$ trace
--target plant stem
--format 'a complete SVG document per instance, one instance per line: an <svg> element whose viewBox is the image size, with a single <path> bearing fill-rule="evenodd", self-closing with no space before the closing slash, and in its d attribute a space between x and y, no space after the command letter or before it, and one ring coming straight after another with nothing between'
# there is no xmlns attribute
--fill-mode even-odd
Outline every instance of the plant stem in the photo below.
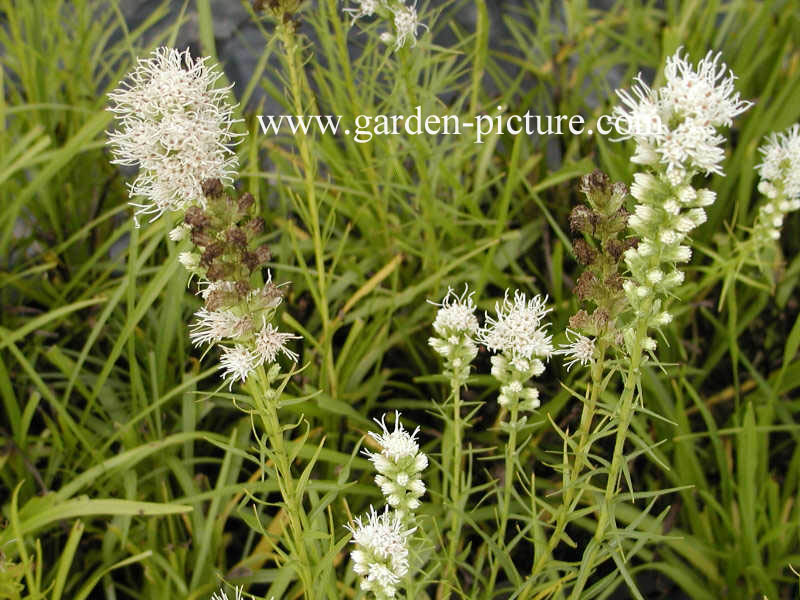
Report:
<svg viewBox="0 0 800 600"><path fill-rule="evenodd" d="M643 344L647 331L647 319L639 319L636 324L636 333L630 357L630 362L619 404L618 420L614 451L596 529L594 537L582 562L581 569L575 586L570 597L571 600L578 600L586 583L595 559L609 527L616 528L614 516L613 503L617 490L618 480L624 457L624 446L632 417L635 394L641 375L640 368ZM645 312L650 309L647 305Z"/></svg>
<svg viewBox="0 0 800 600"><path fill-rule="evenodd" d="M515 474L517 430L518 425L519 402L514 400L510 409L509 428L509 438L505 448L505 461L504 484L501 511L501 517L497 537L499 544L503 545L510 512L511 498ZM492 565L489 583L487 587L487 599L492 597L499 569L499 561L495 560Z"/></svg>
<svg viewBox="0 0 800 600"><path fill-rule="evenodd" d="M315 181L315 163L313 159L308 136L300 128L296 133L298 148L302 165L306 202L305 210L307 218L307 226L310 231L313 245L317 279L316 302L322 325L322 343L324 339L324 371L327 371L330 394L336 397L336 384L333 366L329 310L326 299L326 275L322 234L320 228L320 223ZM277 28L286 53L286 58L293 109L298 116L304 114L303 97L308 88L301 79L301 68L297 61L298 43L294 31L294 25L282 23ZM313 100L313 96L309 92L308 96Z"/></svg>
<svg viewBox="0 0 800 600"><path fill-rule="evenodd" d="M457 574L456 557L460 543L461 537L463 504L461 495L462 473L462 455L463 425L461 417L461 411L460 390L463 382L454 377L451 381L451 395L453 402L453 433L452 437L453 449L452 481L450 487L450 499L451 503L450 516L450 529L448 555L444 582L437 591L437 598L447 600L450 596L451 590L459 588Z"/></svg>
<svg viewBox="0 0 800 600"><path fill-rule="evenodd" d="M291 544L297 555L297 572L306 598L313 598L314 579L305 541L305 533L310 529L302 504L302 498L298 497L296 485L291 470L291 464L277 412L277 394L272 390L270 378L261 366L254 372L255 376L248 379L246 386L255 403L271 447L270 452L275 468L275 472L279 488L288 516L292 538Z"/></svg>
<svg viewBox="0 0 800 600"><path fill-rule="evenodd" d="M546 564L548 557L559 543L567 525L570 512L570 507L575 497L575 488L572 487L581 475L589 450L589 438L599 396L604 388L603 379L605 367L605 346L599 343L597 347L599 358L591 364L591 380L588 399L583 406L578 432L578 444L575 450L575 459L573 464L570 468L569 478L570 486L563 491L562 509L558 514L553 534L549 538L547 552L542 553L534 564L531 573L531 579L539 574Z"/></svg>

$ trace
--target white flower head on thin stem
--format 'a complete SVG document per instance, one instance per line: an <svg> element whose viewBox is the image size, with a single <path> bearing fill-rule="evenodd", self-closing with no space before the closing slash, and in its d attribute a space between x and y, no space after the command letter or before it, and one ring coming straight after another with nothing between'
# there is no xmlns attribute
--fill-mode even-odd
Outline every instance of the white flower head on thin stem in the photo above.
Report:
<svg viewBox="0 0 800 600"><path fill-rule="evenodd" d="M355 23L356 20L362 17L372 17L380 7L385 5L385 0L352 0L358 4L358 7L354 7L344 8L343 11L352 17L352 23Z"/></svg>
<svg viewBox="0 0 800 600"><path fill-rule="evenodd" d="M276 362L278 356L282 354L294 362L298 360L298 355L286 347L286 343L291 340L302 339L302 337L293 334L281 332L270 323L268 323L264 320L261 328L255 337L255 353L260 364L264 363L269 364Z"/></svg>
<svg viewBox="0 0 800 600"><path fill-rule="evenodd" d="M753 232L754 238L763 244L779 239L782 225L788 213L800 209L800 124L795 124L785 132L777 134L773 133L767 139L766 143L759 148L764 160L757 167L761 180L758 186L759 191L766 196L766 200L759 208Z"/></svg>
<svg viewBox="0 0 800 600"><path fill-rule="evenodd" d="M465 285L465 289L460 295L450 288L440 304L430 303L440 307L433 322L433 327L437 334L446 339L454 335L464 334L471 337L477 333L479 325L474 313L476 308L473 299L474 292L469 291L468 285Z"/></svg>
<svg viewBox="0 0 800 600"><path fill-rule="evenodd" d="M420 506L420 500L426 489L420 473L428 466L428 457L419 448L416 438L419 428L410 433L401 424L399 411L395 411L395 429L391 432L385 424L385 414L380 421L375 420L381 427L382 433L369 432L369 434L380 446L380 452L363 451L370 459L378 472L375 481L382 491L389 505L396 510L399 516L405 519Z"/></svg>
<svg viewBox="0 0 800 600"><path fill-rule="evenodd" d="M116 164L140 167L138 176L130 187L130 195L144 198L143 202L131 204L138 209L136 215L151 215L153 221L166 211L183 210L194 204L206 206L201 183L209 178L231 183L239 162L230 147L239 135L232 131L234 106L227 101L229 88L214 88L222 74L206 58L193 59L187 50L181 52L175 49L162 47L155 50L150 57L141 59L125 81L109 97L112 103L109 109L117 117L118 129L109 134L109 143Z"/></svg>
<svg viewBox="0 0 800 600"><path fill-rule="evenodd" d="M211 311L204 308L195 313L197 320L190 328L190 339L194 345L209 344L217 343L225 339L236 339L246 337L251 334L253 325L251 317L247 315L240 316L226 309Z"/></svg>
<svg viewBox="0 0 800 600"><path fill-rule="evenodd" d="M761 180L770 186L769 191L774 190L776 196L779 189L788 199L795 199L800 198L800 124L795 124L785 132L771 134L767 139L766 143L758 149L764 158L757 167ZM770 196L769 192L765 195Z"/></svg>
<svg viewBox="0 0 800 600"><path fill-rule="evenodd" d="M640 77L635 78L632 93L622 90L616 91L623 105L614 108L614 114L626 124L625 130L619 131L620 139L635 139L638 149L631 160L642 164L661 165L669 182L675 185L686 182L689 176L696 172L723 174L721 165L724 155L721 145L726 139L717 132L718 127L731 125L733 118L748 109L753 103L742 100L734 87L735 77L720 60L721 54L710 52L693 68L679 50L668 59L664 70L666 82L663 87L653 91Z"/></svg>
<svg viewBox="0 0 800 600"><path fill-rule="evenodd" d="M395 597L401 580L408 572L409 567L408 556L408 538L416 529L407 529L397 513L388 509L379 515L371 505L370 511L364 519L357 517L352 525L345 526L353 535L352 541L357 547L351 554L354 571L361 576L361 590L370 591L380 600Z"/></svg>
<svg viewBox="0 0 800 600"><path fill-rule="evenodd" d="M414 5L406 5L404 2L392 7L392 11L394 16L395 40L395 50L398 50L404 46L407 40L411 39L411 47L416 47L418 31L420 27L427 29L429 28L419 21L416 9L416 1Z"/></svg>
<svg viewBox="0 0 800 600"><path fill-rule="evenodd" d="M567 337L569 343L560 347L554 354L565 356L568 360L565 364L568 372L574 364L579 363L582 367L594 361L595 347L595 339L583 335L570 329L566 329Z"/></svg>
<svg viewBox="0 0 800 600"><path fill-rule="evenodd" d="M258 359L254 353L246 347L240 344L237 344L232 347L227 346L223 347L222 356L220 360L220 367L223 371L223 378L230 378L229 390L236 381L245 381L250 374L254 371L258 363Z"/></svg>
<svg viewBox="0 0 800 600"><path fill-rule="evenodd" d="M544 316L552 310L546 307L547 297L535 296L529 299L519 290L515 291L513 300L509 298L509 290L506 291L503 302L495 304L496 317L486 316L486 323L478 334L478 339L490 350L502 353L513 363L529 363L533 358L546 359L553 353L552 336L547 334L547 323L543 322ZM519 370L526 371L527 367Z"/></svg>
<svg viewBox="0 0 800 600"><path fill-rule="evenodd" d="M211 600L229 600L228 596L224 589L220 589L219 591L211 595ZM234 600L244 600L243 591L243 587L236 586L234 590L235 595Z"/></svg>
<svg viewBox="0 0 800 600"><path fill-rule="evenodd" d="M464 291L459 295L450 287L441 303L428 302L440 307L432 324L437 336L429 338L429 345L446 360L444 372L460 385L468 379L471 363L477 355L478 349L474 339L480 326L475 315L475 305L472 298L475 292L469 292L469 287L465 284Z"/></svg>

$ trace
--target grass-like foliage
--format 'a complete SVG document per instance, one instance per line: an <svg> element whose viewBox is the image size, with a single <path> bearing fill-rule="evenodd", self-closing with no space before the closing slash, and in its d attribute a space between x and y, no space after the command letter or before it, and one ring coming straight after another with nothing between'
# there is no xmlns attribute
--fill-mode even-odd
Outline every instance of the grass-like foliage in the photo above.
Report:
<svg viewBox="0 0 800 600"><path fill-rule="evenodd" d="M603 11L587 1L494 3L484 0L242 0L242 13L262 38L231 38L251 53L253 70L232 87L216 54L215 1L164 2L130 29L116 0L0 1L0 600L309 599L601 599L605 598L782 599L800 595L800 254L800 102L800 8L795 1L617 2ZM513 135L506 126L526 114L582 116L590 128L604 114L661 127L638 135ZM363 116L416 114L476 123L460 135L410 134L358 136L342 131ZM296 116L342 115L341 131L267 130L266 105ZM175 47L183 28L198 33L196 48ZM504 124L476 143L477 124Z"/></svg>

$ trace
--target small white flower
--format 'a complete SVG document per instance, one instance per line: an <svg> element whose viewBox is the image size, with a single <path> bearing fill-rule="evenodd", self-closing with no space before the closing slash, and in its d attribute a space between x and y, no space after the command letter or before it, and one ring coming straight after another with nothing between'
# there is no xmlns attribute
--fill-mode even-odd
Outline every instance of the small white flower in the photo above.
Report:
<svg viewBox="0 0 800 600"><path fill-rule="evenodd" d="M348 13L352 18L352 24L359 18L372 16L378 10L379 6L385 5L385 0L352 0L358 4L358 7L344 8L343 12Z"/></svg>
<svg viewBox="0 0 800 600"><path fill-rule="evenodd" d="M178 256L178 260L181 265L186 269L190 271L194 271L198 269L200 265L200 261L201 257L200 254L191 252L181 252Z"/></svg>
<svg viewBox="0 0 800 600"><path fill-rule="evenodd" d="M553 351L552 338L546 331L548 324L542 322L545 316L552 309L546 308L546 297L535 296L529 300L520 290L515 291L513 301L509 297L509 293L507 289L503 302L495 304L496 318L486 315L486 324L478 333L478 339L490 350L504 353L511 361L528 360L536 357L549 358Z"/></svg>
<svg viewBox="0 0 800 600"><path fill-rule="evenodd" d="M795 124L785 132L771 134L759 149L763 157L762 161L757 167L761 180L759 190L770 198L777 198L780 194L787 199L791 200L800 198L800 124ZM783 208L779 204L775 207L785 214L794 203L790 203Z"/></svg>
<svg viewBox="0 0 800 600"><path fill-rule="evenodd" d="M187 238L191 230L189 226L185 223L181 223L168 232L168 237L171 241L175 242L179 242Z"/></svg>
<svg viewBox="0 0 800 600"><path fill-rule="evenodd" d="M220 367L223 371L223 378L231 378L229 389L237 381L244 381L256 367L257 363L257 357L249 349L242 345L237 344L232 347L224 347L220 363Z"/></svg>
<svg viewBox="0 0 800 600"><path fill-rule="evenodd" d="M583 335L570 329L566 329L568 344L562 346L553 354L564 355L568 360L565 364L568 372L574 364L579 363L582 367L594 361L595 347L595 339ZM569 339L571 335L573 339Z"/></svg>
<svg viewBox="0 0 800 600"><path fill-rule="evenodd" d="M464 334L471 337L477 333L479 325L474 313L476 307L473 300L474 292L470 292L466 284L464 290L459 296L451 287L440 304L429 302L440 307L433 322L433 328L441 337L448 338L454 335Z"/></svg>
<svg viewBox="0 0 800 600"><path fill-rule="evenodd" d="M262 328L256 333L255 340L255 347L254 351L259 363L273 364L281 353L294 362L298 360L298 355L294 352L288 349L285 344L290 340L297 339L302 339L302 337L293 334L280 332L278 329L264 319L262 323Z"/></svg>
<svg viewBox="0 0 800 600"><path fill-rule="evenodd" d="M417 12L415 6L408 6L403 3L395 6L391 9L394 15L394 25L396 33L395 40L395 49L398 50L403 47L408 39L411 39L411 47L416 46L417 40L417 33L420 27L427 29L427 26L419 22Z"/></svg>
<svg viewBox="0 0 800 600"><path fill-rule="evenodd" d="M412 433L405 430L400 420L400 415L399 411L395 411L395 423L394 430L390 432L385 423L386 414L379 420L373 419L382 428L382 433L369 432L369 434L381 447L381 454L395 462L397 462L404 458L416 456L419 451L419 447L416 438L419 428L418 426ZM371 457L374 456L374 453L365 452Z"/></svg>
<svg viewBox="0 0 800 600"><path fill-rule="evenodd" d="M252 319L248 316L238 316L231 311L223 309L212 311L203 308L195 313L197 320L190 328L190 339L196 345L217 343L227 338L237 339L248 336L252 329Z"/></svg>
<svg viewBox="0 0 800 600"><path fill-rule="evenodd" d="M345 526L353 535L352 541L357 547L351 554L354 572L362 576L361 588L366 591L371 591L379 598L387 597L391 598L396 595L399 582L408 572L408 538L417 528L407 529L397 513L388 509L379 515L371 505L370 510L365 519L358 517L354 520L354 524Z"/></svg>

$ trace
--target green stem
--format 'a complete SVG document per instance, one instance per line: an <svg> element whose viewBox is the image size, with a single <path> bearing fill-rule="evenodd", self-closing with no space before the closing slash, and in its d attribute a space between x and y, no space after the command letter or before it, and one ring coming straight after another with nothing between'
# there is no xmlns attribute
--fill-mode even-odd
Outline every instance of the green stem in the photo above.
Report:
<svg viewBox="0 0 800 600"><path fill-rule="evenodd" d="M501 511L501 517L497 536L498 544L503 545L509 517L515 472L516 458L516 449L519 407L519 402L516 397L512 402L509 421L509 439L505 447L505 461L504 484ZM491 598L494 590L500 562L496 559L492 564L489 582L487 588L487 598Z"/></svg>
<svg viewBox="0 0 800 600"><path fill-rule="evenodd" d="M307 517L302 506L302 499L298 497L296 485L291 470L291 464L277 412L277 395L272 389L270 379L263 367L259 367L248 381L246 386L257 406L257 411L269 440L278 485L287 512L292 539L291 544L297 556L297 572L306 598L313 598L314 585L313 571L305 541L305 532L309 529Z"/></svg>
<svg viewBox="0 0 800 600"><path fill-rule="evenodd" d="M450 596L452 589L459 589L457 573L456 557L460 543L461 537L463 504L461 495L462 479L462 461L463 425L461 417L461 408L460 389L463 383L454 377L451 381L451 385L453 405L453 433L452 438L453 450L452 480L450 486L450 498L451 502L450 517L450 530L448 554L448 558L446 567L445 580L437 592L437 598L447 600Z"/></svg>
<svg viewBox="0 0 800 600"><path fill-rule="evenodd" d="M328 372L328 382L331 395L336 397L336 384L334 374L332 348L330 341L330 317L326 299L326 284L323 241L321 231L315 181L315 163L312 157L309 138L301 129L296 132L298 148L303 169L303 178L306 196L307 226L311 233L317 276L317 303L323 331L322 338L325 342L324 371ZM289 77L289 86L294 112L299 115L304 114L303 99L304 94L313 100L313 95L307 92L308 87L301 79L301 69L297 62L298 46L293 25L283 23L278 28L285 51Z"/></svg>
<svg viewBox="0 0 800 600"><path fill-rule="evenodd" d="M605 346L598 344L598 351L599 359L592 363L589 397L583 406L578 432L578 444L575 451L575 460L570 469L569 482L574 485L581 474L586 461L589 450L589 438L599 396L605 388L603 384L605 365ZM569 521L568 517L571 512L570 506L575 497L575 488L571 486L563 491L563 501L557 519L553 534L549 538L547 552L542 553L534 564L531 573L531 579L539 574L547 563L548 558L559 543Z"/></svg>
<svg viewBox="0 0 800 600"><path fill-rule="evenodd" d="M594 537L583 560L577 581L570 597L571 600L578 600L591 572L596 557L606 536L607 529L616 527L613 508L614 498L617 493L618 481L624 457L624 447L632 417L635 394L641 376L640 369L643 342L646 337L647 329L646 319L639 319L630 359L629 369L625 379L624 389L618 405L618 422L613 455L597 525ZM647 305L645 312L650 309Z"/></svg>

